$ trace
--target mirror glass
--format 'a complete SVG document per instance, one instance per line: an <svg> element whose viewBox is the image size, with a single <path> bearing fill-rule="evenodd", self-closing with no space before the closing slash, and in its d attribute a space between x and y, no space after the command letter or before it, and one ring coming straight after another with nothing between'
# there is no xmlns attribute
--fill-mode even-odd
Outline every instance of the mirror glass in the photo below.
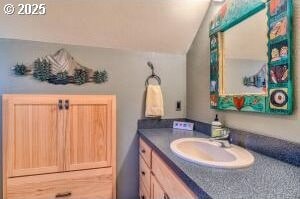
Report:
<svg viewBox="0 0 300 199"><path fill-rule="evenodd" d="M238 24L229 29L223 33L223 53L224 59L222 71L222 82L220 94L223 95L244 95L248 94L263 95L267 95L267 80L268 48L267 44L268 40L267 35L268 35L267 16L267 7L265 9L259 12Z"/></svg>

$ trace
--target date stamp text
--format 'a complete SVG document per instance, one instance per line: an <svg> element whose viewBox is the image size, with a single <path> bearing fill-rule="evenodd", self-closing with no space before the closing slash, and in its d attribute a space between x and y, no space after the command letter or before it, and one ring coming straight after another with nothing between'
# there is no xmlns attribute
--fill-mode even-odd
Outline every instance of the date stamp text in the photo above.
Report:
<svg viewBox="0 0 300 199"><path fill-rule="evenodd" d="M7 15L15 15L13 14L22 15L45 15L47 10L47 8L46 4L19 4L15 5L11 4L5 4L3 8L4 13Z"/></svg>

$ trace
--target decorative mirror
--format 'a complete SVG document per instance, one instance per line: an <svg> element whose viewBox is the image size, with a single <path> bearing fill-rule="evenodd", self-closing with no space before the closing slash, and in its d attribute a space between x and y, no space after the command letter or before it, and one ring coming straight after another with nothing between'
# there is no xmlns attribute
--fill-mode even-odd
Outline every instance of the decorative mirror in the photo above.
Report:
<svg viewBox="0 0 300 199"><path fill-rule="evenodd" d="M293 110L292 51L292 27L293 5L292 0L272 0L268 1L258 0L227 0L224 4L211 23L210 28L210 63L211 67L210 88L210 104L212 109L226 110L245 111L275 114L292 114Z"/></svg>

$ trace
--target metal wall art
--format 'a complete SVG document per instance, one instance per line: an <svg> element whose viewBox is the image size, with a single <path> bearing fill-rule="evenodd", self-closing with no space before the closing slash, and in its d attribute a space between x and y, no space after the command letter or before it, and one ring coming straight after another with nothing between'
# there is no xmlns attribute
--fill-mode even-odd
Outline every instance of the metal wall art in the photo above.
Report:
<svg viewBox="0 0 300 199"><path fill-rule="evenodd" d="M225 110L246 111L273 114L290 115L293 111L293 62L292 57L293 37L292 32L293 4L293 0L271 0L267 1L259 0L227 0L222 7L211 23L210 28L210 69L211 73L210 98L210 104L213 109ZM243 84L253 86L260 86L266 83L266 95L230 95L226 96L220 94L219 88L223 83L220 78L222 71L224 55L223 48L223 33L230 28L257 13L267 7L268 27L268 63L265 71L261 71L254 76L245 77ZM262 75L260 73L265 72L268 78L261 81L257 78ZM247 39L247 34L244 38Z"/></svg>
<svg viewBox="0 0 300 199"><path fill-rule="evenodd" d="M89 82L93 82L99 84L108 81L108 75L105 70L99 71L101 70L94 71L88 68L81 65L77 62L75 60L65 49L58 50L54 55L49 55L45 57L36 59L33 64L29 66L25 66L24 64L18 64L12 68L12 69L16 75L21 76L31 75L36 79L40 81L46 81L52 84L61 84L59 85L72 84L81 85Z"/></svg>

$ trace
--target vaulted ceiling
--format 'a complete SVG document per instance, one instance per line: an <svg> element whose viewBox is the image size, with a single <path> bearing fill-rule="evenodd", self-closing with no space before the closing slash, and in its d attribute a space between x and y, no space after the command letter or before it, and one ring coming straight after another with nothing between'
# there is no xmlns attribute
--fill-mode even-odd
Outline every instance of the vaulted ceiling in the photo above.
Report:
<svg viewBox="0 0 300 199"><path fill-rule="evenodd" d="M15 15L5 15L2 11L4 4L8 3L15 4L29 2L29 3L38 2L34 0L24 0L21 2L17 0L1 0L0 6L1 10L0 19L0 38L10 38L39 41L80 45L132 50L137 51L162 52L166 53L185 54L188 50L203 19L209 6L210 0L42 0L47 6L47 12L45 16L26 16L14 14Z"/></svg>

